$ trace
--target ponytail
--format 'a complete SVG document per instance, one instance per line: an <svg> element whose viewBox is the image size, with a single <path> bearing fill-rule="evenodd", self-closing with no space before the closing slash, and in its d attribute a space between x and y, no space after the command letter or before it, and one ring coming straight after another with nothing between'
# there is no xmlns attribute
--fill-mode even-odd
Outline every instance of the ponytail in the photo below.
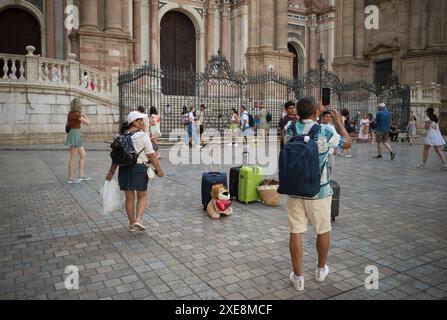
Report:
<svg viewBox="0 0 447 320"><path fill-rule="evenodd" d="M123 122L120 129L120 135L123 135L126 131L130 129L131 126L126 122Z"/></svg>
<svg viewBox="0 0 447 320"><path fill-rule="evenodd" d="M430 121L437 123L439 122L439 120L436 114L434 114L434 110L433 108L429 108L425 111L427 112L427 116L429 117Z"/></svg>

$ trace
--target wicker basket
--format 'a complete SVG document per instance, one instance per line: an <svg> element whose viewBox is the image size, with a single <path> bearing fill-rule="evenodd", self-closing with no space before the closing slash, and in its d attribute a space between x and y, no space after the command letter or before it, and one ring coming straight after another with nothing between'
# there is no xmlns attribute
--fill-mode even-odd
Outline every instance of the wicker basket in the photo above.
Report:
<svg viewBox="0 0 447 320"><path fill-rule="evenodd" d="M258 186L257 189L260 195L261 199L266 206L277 207L280 205L280 199L281 199L280 195L277 191L279 185L261 185L263 186Z"/></svg>

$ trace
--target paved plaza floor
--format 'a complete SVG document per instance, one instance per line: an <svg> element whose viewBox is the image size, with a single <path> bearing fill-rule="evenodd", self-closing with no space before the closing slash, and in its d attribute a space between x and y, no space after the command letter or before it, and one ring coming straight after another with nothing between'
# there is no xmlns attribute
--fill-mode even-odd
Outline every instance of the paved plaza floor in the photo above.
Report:
<svg viewBox="0 0 447 320"><path fill-rule="evenodd" d="M342 187L340 216L334 224L331 248L328 262L331 272L324 283L315 282L313 275L316 263L315 234L310 227L304 242L305 292L295 292L288 280L291 268L288 244L287 214L284 207L268 208L259 203L247 205L234 203L234 216L216 221L210 219L202 209L200 202L200 174L209 168L204 165L172 166L167 160L167 150L162 151L165 178L152 180L149 187L149 203L143 222L148 228L147 232L131 234L126 230L128 222L124 212L103 216L100 190L111 161L107 151L89 151L85 171L95 179L78 185L66 185L68 152L43 150L16 151L7 149L0 152L0 299L407 299L447 299L447 172L439 172L440 162L433 151L426 169L415 168L421 159L422 146L412 147L395 143L396 161L390 161L387 153L382 160L374 160L375 148L372 144L354 146L352 159L337 158L335 178ZM79 290L64 289L65 268L71 264L80 269ZM377 266L380 273L379 290L365 289L365 268L370 265Z"/></svg>

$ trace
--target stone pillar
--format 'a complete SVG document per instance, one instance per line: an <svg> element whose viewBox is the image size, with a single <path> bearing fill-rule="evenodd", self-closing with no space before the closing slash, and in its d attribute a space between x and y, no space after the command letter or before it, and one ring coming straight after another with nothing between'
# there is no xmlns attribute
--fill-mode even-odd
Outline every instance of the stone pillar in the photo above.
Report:
<svg viewBox="0 0 447 320"><path fill-rule="evenodd" d="M409 30L408 34L409 36L409 50L416 50L421 48L421 32L422 14L421 9L422 11L422 5L421 0L413 0L409 2L410 7Z"/></svg>
<svg viewBox="0 0 447 320"><path fill-rule="evenodd" d="M222 53L228 58L229 57L228 44L228 25L229 19L230 9L227 3L226 3L222 6L221 13L221 40L220 45Z"/></svg>
<svg viewBox="0 0 447 320"><path fill-rule="evenodd" d="M275 10L275 6L274 1L268 0L260 0L261 9L260 12L260 19L259 23L260 27L260 34L259 32L260 40L260 47L264 49L273 49L274 45L274 37L275 15L274 17Z"/></svg>
<svg viewBox="0 0 447 320"><path fill-rule="evenodd" d="M365 0L356 0L355 3L355 59L362 59L363 55L365 39L365 29L364 25L365 17L364 11L365 11Z"/></svg>
<svg viewBox="0 0 447 320"><path fill-rule="evenodd" d="M216 9L215 4L210 2L208 5L207 12L207 52L206 56L208 61L211 58L215 51L214 50L214 31L215 11Z"/></svg>
<svg viewBox="0 0 447 320"><path fill-rule="evenodd" d="M150 61L152 65L160 65L159 52L159 30L160 28L158 18L158 0L150 0Z"/></svg>
<svg viewBox="0 0 447 320"><path fill-rule="evenodd" d="M56 54L55 41L56 43L55 34L55 28L54 5L54 0L49 0L45 1L45 9L46 31L46 56L49 58L56 58Z"/></svg>
<svg viewBox="0 0 447 320"><path fill-rule="evenodd" d="M133 0L133 34L134 40L133 53L134 63L137 64L141 64L141 0Z"/></svg>
<svg viewBox="0 0 447 320"><path fill-rule="evenodd" d="M315 21L310 21L308 25L309 33L309 54L308 65L308 69L315 69L317 68L316 63L318 55L316 48L317 48L317 44L316 33L317 25Z"/></svg>
<svg viewBox="0 0 447 320"><path fill-rule="evenodd" d="M258 0L253 0L249 2L249 42L248 46L250 49L254 49L258 44L258 22L259 22L257 18L257 6Z"/></svg>
<svg viewBox="0 0 447 320"><path fill-rule="evenodd" d="M441 19L442 13L443 15L442 9L442 5L441 1L446 1L444 0L431 0L427 2L428 8L427 12L428 16L428 26L426 31L427 33L427 47L433 47L437 45L440 45L440 41L442 33L440 29L442 25Z"/></svg>
<svg viewBox="0 0 447 320"><path fill-rule="evenodd" d="M122 4L121 0L107 0L104 2L105 6L105 27L104 31L107 33L122 33L123 30L122 25Z"/></svg>
<svg viewBox="0 0 447 320"><path fill-rule="evenodd" d="M97 0L80 0L80 29L86 29L96 31L98 30L98 5Z"/></svg>
<svg viewBox="0 0 447 320"><path fill-rule="evenodd" d="M355 6L354 4L354 0L343 0L342 27L342 57L353 57L354 55L354 10Z"/></svg>
<svg viewBox="0 0 447 320"><path fill-rule="evenodd" d="M124 32L126 33L130 33L129 30L129 0L122 0L122 27Z"/></svg>
<svg viewBox="0 0 447 320"><path fill-rule="evenodd" d="M278 50L288 52L287 42L288 44L288 0L276 0L276 4L275 8L276 12L275 17L275 49Z"/></svg>

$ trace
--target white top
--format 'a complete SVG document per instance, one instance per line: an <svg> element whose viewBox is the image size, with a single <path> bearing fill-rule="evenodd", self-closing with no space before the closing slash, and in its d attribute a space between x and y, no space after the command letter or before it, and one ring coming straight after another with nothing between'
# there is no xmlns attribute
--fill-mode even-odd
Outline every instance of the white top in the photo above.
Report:
<svg viewBox="0 0 447 320"><path fill-rule="evenodd" d="M193 112L189 112L189 114L188 114L190 122L193 123L195 119L194 114Z"/></svg>
<svg viewBox="0 0 447 320"><path fill-rule="evenodd" d="M426 145L434 146L439 147L437 146L442 146L446 144L443 138L439 129L439 125L436 122L432 121L427 117L424 121L429 122L429 126L426 137L425 142Z"/></svg>
<svg viewBox="0 0 447 320"><path fill-rule="evenodd" d="M196 121L198 125L203 125L203 112L199 111L196 112L197 117L197 121Z"/></svg>
<svg viewBox="0 0 447 320"><path fill-rule="evenodd" d="M249 128L249 116L247 111L244 111L241 116L240 120L240 124L243 129ZM244 125L245 122L245 127Z"/></svg>
<svg viewBox="0 0 447 320"><path fill-rule="evenodd" d="M152 144L148 135L142 131L140 131L136 133L131 136L134 148L137 153L144 149L144 151L140 153L140 154L137 160L137 164L140 164L147 163L149 160L147 155L155 153Z"/></svg>

